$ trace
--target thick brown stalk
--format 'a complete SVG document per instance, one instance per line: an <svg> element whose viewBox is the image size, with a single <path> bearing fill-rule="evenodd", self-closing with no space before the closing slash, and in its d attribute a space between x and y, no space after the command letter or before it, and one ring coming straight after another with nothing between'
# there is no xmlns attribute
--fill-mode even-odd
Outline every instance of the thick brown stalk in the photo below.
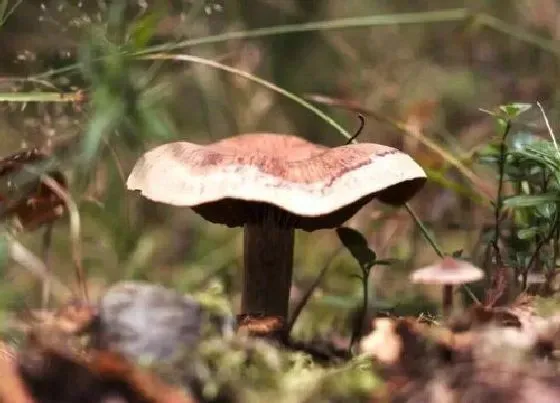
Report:
<svg viewBox="0 0 560 403"><path fill-rule="evenodd" d="M284 324L287 318L289 297L292 279L293 254L294 246L294 228L287 226L281 226L273 220L266 218L263 222L246 224L244 232L244 270L242 294L241 313L247 315L263 316L267 317L274 316L279 317Z"/></svg>

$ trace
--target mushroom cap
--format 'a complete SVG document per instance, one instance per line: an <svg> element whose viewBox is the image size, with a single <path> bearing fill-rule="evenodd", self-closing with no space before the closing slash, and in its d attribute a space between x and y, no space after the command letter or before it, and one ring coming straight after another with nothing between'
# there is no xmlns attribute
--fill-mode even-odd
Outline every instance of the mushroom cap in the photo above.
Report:
<svg viewBox="0 0 560 403"><path fill-rule="evenodd" d="M463 284L479 280L484 277L484 273L482 269L474 266L468 262L450 257L444 257L441 261L429 266L415 270L410 276L413 283L428 284L455 285Z"/></svg>
<svg viewBox="0 0 560 403"><path fill-rule="evenodd" d="M159 146L144 154L137 162L127 181L128 190L138 190L148 199L173 205L190 207L209 221L234 226L241 226L251 220L273 211L296 228L311 230L338 226L355 214L362 206L376 197L387 204L401 204L409 200L425 183L426 174L411 157L391 147L368 143L355 144L331 148L311 143L297 136L268 133L254 133L234 136L209 145L199 145L187 142L175 142Z"/></svg>

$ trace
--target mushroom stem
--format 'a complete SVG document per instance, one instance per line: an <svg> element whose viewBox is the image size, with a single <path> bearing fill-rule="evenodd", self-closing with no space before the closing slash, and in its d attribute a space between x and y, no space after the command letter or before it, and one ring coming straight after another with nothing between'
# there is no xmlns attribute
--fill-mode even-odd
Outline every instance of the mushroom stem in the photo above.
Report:
<svg viewBox="0 0 560 403"><path fill-rule="evenodd" d="M277 316L285 323L288 312L288 306L292 277L294 238L294 228L289 226L280 226L272 220L265 220L260 222L244 224L244 270L241 309L241 313L250 315Z"/></svg>
<svg viewBox="0 0 560 403"><path fill-rule="evenodd" d="M453 303L453 286L448 284L447 284L443 286L443 299L442 303L443 307L443 314L446 316L451 312Z"/></svg>

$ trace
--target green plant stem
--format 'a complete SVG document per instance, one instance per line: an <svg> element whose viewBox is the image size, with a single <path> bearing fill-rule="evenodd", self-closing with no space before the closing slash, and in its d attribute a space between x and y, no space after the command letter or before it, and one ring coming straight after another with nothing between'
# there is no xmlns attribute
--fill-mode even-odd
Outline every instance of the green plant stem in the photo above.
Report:
<svg viewBox="0 0 560 403"><path fill-rule="evenodd" d="M512 120L508 119L502 135L500 146L500 152L498 162L499 177L496 201L495 210L495 228L494 239L493 243L497 254L498 252L499 254L498 243L500 236L500 232L501 216L503 204L503 183L505 167L506 155L506 140L511 128L511 121Z"/></svg>
<svg viewBox="0 0 560 403"><path fill-rule="evenodd" d="M420 219L413 210L408 202L404 204L407 211L410 215L422 233L424 237L429 243L434 250L438 255L438 256L442 258L444 257L444 253L430 234L428 230Z"/></svg>
<svg viewBox="0 0 560 403"><path fill-rule="evenodd" d="M356 326L356 337L353 341L352 346L356 342L362 331L367 314L368 309L369 293L369 279L370 275L371 267L367 268L362 268L362 278L363 276L362 283L362 308L360 317L359 322Z"/></svg>
<svg viewBox="0 0 560 403"><path fill-rule="evenodd" d="M345 18L323 21L318 21L299 24L293 24L259 28L249 31L244 31L230 32L182 41L170 46L165 45L150 47L144 51L148 53L181 49L192 46L217 43L226 41L307 32L379 26L414 24L461 21L465 19L470 15L470 11L466 8L453 9L422 12L402 13Z"/></svg>
<svg viewBox="0 0 560 403"><path fill-rule="evenodd" d="M178 50L193 46L219 43L234 40L265 37L270 36L306 32L367 27L446 22L458 22L465 21L470 18L473 23L511 36L519 40L530 44L556 55L560 55L560 50L557 45L556 41L544 38L513 26L495 17L482 13L474 14L467 8L459 8L446 10L412 13L405 13L369 16L319 21L300 24L284 25L259 28L254 30L230 32L186 40L170 45L155 45L138 52L129 53L136 56L165 51ZM30 78L46 78L51 76L68 72L78 69L80 64L76 63L62 68L49 70L34 76Z"/></svg>
<svg viewBox="0 0 560 403"><path fill-rule="evenodd" d="M493 30L504 34L526 43L530 44L547 51L557 56L560 56L560 50L557 41L544 38L540 36L519 28L518 26L509 24L489 14L482 13L475 16L475 23L485 26Z"/></svg>
<svg viewBox="0 0 560 403"><path fill-rule="evenodd" d="M182 61L201 64L207 66L234 74L259 84L288 98L312 112L348 139L352 139L353 135L341 126L333 119L322 111L307 101L291 92L275 85L270 82L245 71L237 69L215 61L191 55L179 54L166 54L160 53L138 57L142 60L169 60Z"/></svg>
<svg viewBox="0 0 560 403"><path fill-rule="evenodd" d="M286 333L289 335L295 324L304 307L305 307L312 296L315 289L319 286L327 271L335 257L339 255L344 248L340 247L335 250L327 260L320 272L301 299L294 309L286 327Z"/></svg>
<svg viewBox="0 0 560 403"><path fill-rule="evenodd" d="M53 233L53 223L51 222L47 224L47 225L44 231L42 239L42 259L44 263L45 268L50 274L51 270L52 235ZM46 278L42 285L41 308L44 309L48 309L49 302L50 298L50 285L49 278Z"/></svg>
<svg viewBox="0 0 560 403"><path fill-rule="evenodd" d="M172 44L156 45L137 52L130 52L129 56L137 56L155 53L179 50L194 46L207 45L243 39L258 38L270 36L309 32L366 27L379 26L462 21L470 15L468 8L459 8L440 11L433 11L413 13L403 13L357 17L310 22L301 24L290 24L259 28L252 30L237 31L189 39ZM79 62L62 68L49 70L33 77L35 78L44 78L72 71L79 68Z"/></svg>
<svg viewBox="0 0 560 403"><path fill-rule="evenodd" d="M24 0L17 0L8 10L8 0L3 0L0 4L0 27L1 27L5 24L7 20L15 11L21 4Z"/></svg>
<svg viewBox="0 0 560 403"><path fill-rule="evenodd" d="M367 313L368 301L369 297L368 292L369 275L371 268L367 269L365 267L361 267L362 274L360 278L362 287L362 305L358 321L353 323L352 331L349 345L348 352L351 353L354 346L359 339Z"/></svg>
<svg viewBox="0 0 560 403"><path fill-rule="evenodd" d="M81 221L78 206L76 202L68 192L48 175L40 174L40 181L49 187L51 191L64 201L69 215L69 219L71 246L71 253L77 279L77 283L82 293L82 301L89 302L89 296L87 284L87 272L83 266L82 246L81 235Z"/></svg>
<svg viewBox="0 0 560 403"><path fill-rule="evenodd" d="M528 275L532 267L539 256L541 249L557 235L557 231L560 223L558 215L555 215L553 224L547 235L536 244L535 250L531 256L529 261L522 273L522 281L521 288L525 291L527 291L527 287ZM556 249L557 243L555 243L555 251ZM556 209L560 208L557 204ZM556 262L555 258L552 262Z"/></svg>

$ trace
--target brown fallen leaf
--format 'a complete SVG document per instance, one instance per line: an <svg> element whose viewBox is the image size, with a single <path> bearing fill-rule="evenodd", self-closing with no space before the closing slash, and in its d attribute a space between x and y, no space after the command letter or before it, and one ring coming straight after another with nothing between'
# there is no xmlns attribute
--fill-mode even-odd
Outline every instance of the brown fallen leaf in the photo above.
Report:
<svg viewBox="0 0 560 403"><path fill-rule="evenodd" d="M82 348L69 341L73 337L58 337L51 334L42 335L39 331L30 335L28 341L18 355L19 368L31 391L37 399L51 401L63 397L71 402L100 402L109 396L116 399L120 396L127 402L144 403L196 403L194 399L177 387L167 384L156 375L117 353L101 350ZM68 382L68 376L72 377L72 382Z"/></svg>
<svg viewBox="0 0 560 403"><path fill-rule="evenodd" d="M238 333L243 334L247 334L253 336L267 336L271 337L280 336L279 334L284 328L284 323L281 317L275 316L259 316L244 314L238 316Z"/></svg>
<svg viewBox="0 0 560 403"><path fill-rule="evenodd" d="M0 341L0 403L34 403L34 401L22 380L17 370L15 363L15 353L9 345Z"/></svg>
<svg viewBox="0 0 560 403"><path fill-rule="evenodd" d="M85 364L92 372L97 374L104 379L114 378L126 382L139 392L144 398L155 403L195 403L194 399L190 397L184 392L175 387L166 384L153 374L139 367L118 354L105 351L93 351Z"/></svg>
<svg viewBox="0 0 560 403"><path fill-rule="evenodd" d="M2 206L0 218L4 219L11 218L21 230L32 231L47 223L57 220L64 214L65 208L64 201L37 177L16 186L15 176L21 174L28 168L46 161L49 156L37 149L24 150L0 159L0 202ZM67 187L66 179L60 171L53 170L46 173L63 188Z"/></svg>

